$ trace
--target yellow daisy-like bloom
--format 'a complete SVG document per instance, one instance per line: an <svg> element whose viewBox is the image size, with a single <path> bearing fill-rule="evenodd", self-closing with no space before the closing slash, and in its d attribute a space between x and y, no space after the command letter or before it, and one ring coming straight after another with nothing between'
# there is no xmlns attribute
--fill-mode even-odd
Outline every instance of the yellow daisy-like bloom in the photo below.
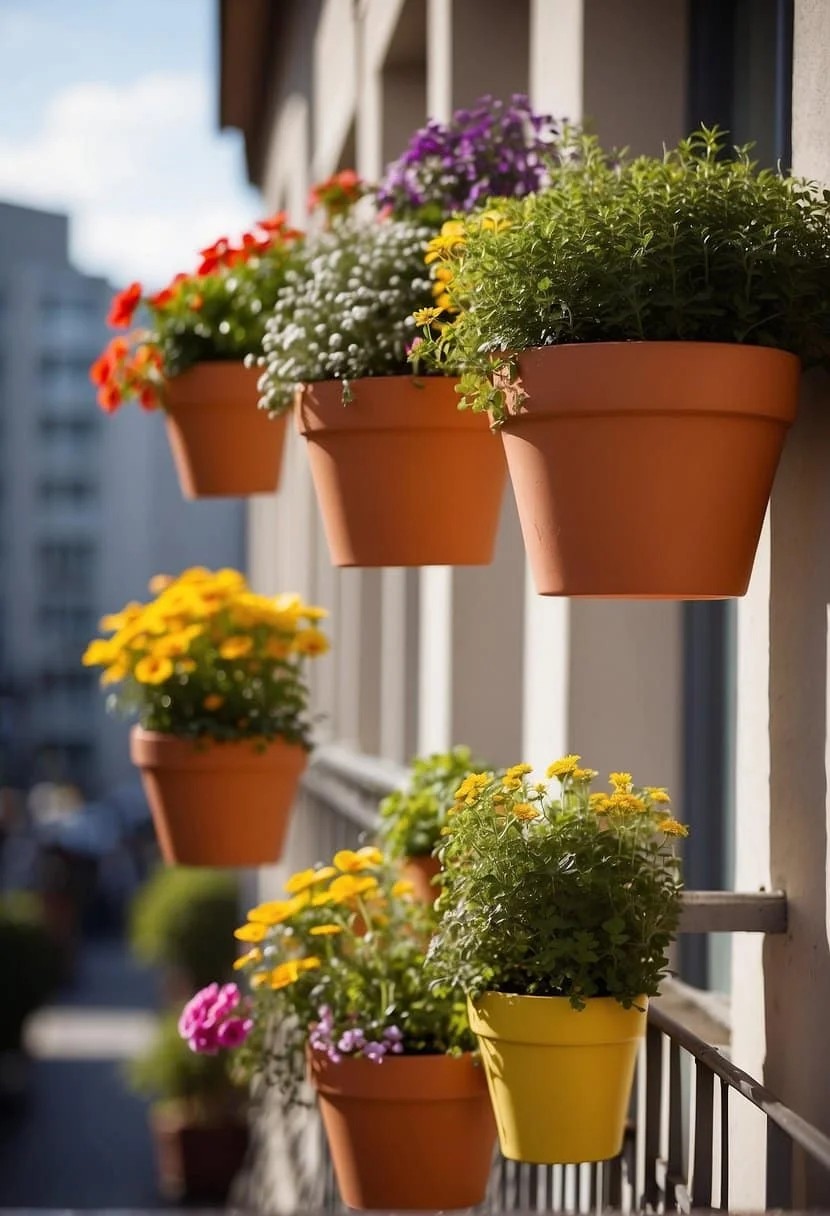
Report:
<svg viewBox="0 0 830 1216"><path fill-rule="evenodd" d="M330 648L329 640L321 630L311 627L298 631L293 641L292 647L296 652L309 656L319 656L325 654Z"/></svg>
<svg viewBox="0 0 830 1216"><path fill-rule="evenodd" d="M631 814L638 814L646 812L648 808L646 802L639 796L618 789L608 800L608 811L626 815Z"/></svg>
<svg viewBox="0 0 830 1216"><path fill-rule="evenodd" d="M257 947L251 948L251 950L240 956L234 961L233 966L234 970L241 970L250 965L255 964L261 961L263 957L262 951Z"/></svg>
<svg viewBox="0 0 830 1216"><path fill-rule="evenodd" d="M249 654L253 647L253 638L243 635L235 635L224 640L219 647L219 653L221 658L227 660L233 660L241 658Z"/></svg>
<svg viewBox="0 0 830 1216"><path fill-rule="evenodd" d="M318 892L311 897L311 907L320 907L334 902L333 898L329 890L322 892Z"/></svg>
<svg viewBox="0 0 830 1216"><path fill-rule="evenodd" d="M464 246L466 242L466 236L463 223L459 221L447 221L442 228L441 234L433 238L428 244L424 260L426 265L430 265L436 261L445 259Z"/></svg>
<svg viewBox="0 0 830 1216"><path fill-rule="evenodd" d="M252 988L257 989L267 986L269 983L271 972L259 972L250 977L249 982Z"/></svg>
<svg viewBox="0 0 830 1216"><path fill-rule="evenodd" d="M311 868L295 873L284 883L284 888L289 894L296 895L305 891L317 884L336 876L337 870L331 866L327 866L317 869Z"/></svg>
<svg viewBox="0 0 830 1216"><path fill-rule="evenodd" d="M609 784L618 790L626 791L630 790L633 780L632 774L625 772L611 772L609 775Z"/></svg>
<svg viewBox="0 0 830 1216"><path fill-rule="evenodd" d="M342 926L332 923L316 926L310 929L311 936L330 936L339 934L343 931Z"/></svg>
<svg viewBox="0 0 830 1216"><path fill-rule="evenodd" d="M285 613L295 621L301 616L307 606L303 601L301 596L294 592L288 592L279 594L273 598L272 602L276 610L281 613Z"/></svg>
<svg viewBox="0 0 830 1216"><path fill-rule="evenodd" d="M350 900L376 889L379 881L373 876L358 877L352 874L342 874L332 882L327 892L330 899L337 902Z"/></svg>
<svg viewBox="0 0 830 1216"><path fill-rule="evenodd" d="M233 931L234 935L238 940L246 942L255 943L261 942L266 936L267 930L265 925L260 923L249 923Z"/></svg>
<svg viewBox="0 0 830 1216"><path fill-rule="evenodd" d="M667 817L658 824L658 829L668 836L683 837L688 836L688 827L672 817Z"/></svg>
<svg viewBox="0 0 830 1216"><path fill-rule="evenodd" d="M221 694L215 693L209 693L204 699L201 706L206 710L210 712L217 710L224 704L225 699Z"/></svg>
<svg viewBox="0 0 830 1216"><path fill-rule="evenodd" d="M425 307L413 313L413 319L415 324L422 327L430 325L442 315L443 307ZM444 292L443 286L439 285L439 294Z"/></svg>
<svg viewBox="0 0 830 1216"><path fill-rule="evenodd" d="M173 584L175 580L172 576L165 574L157 574L150 579L148 586L149 591L154 595L159 595L165 590Z"/></svg>
<svg viewBox="0 0 830 1216"><path fill-rule="evenodd" d="M267 658L278 660L286 659L291 651L291 647L289 643L279 638L271 638L266 641L264 649L264 653Z"/></svg>
<svg viewBox="0 0 830 1216"><path fill-rule="evenodd" d="M411 895L414 891L414 885L410 880L404 879L399 879L393 885L391 889L391 894L393 898L401 898Z"/></svg>
<svg viewBox="0 0 830 1216"><path fill-rule="evenodd" d="M510 778L520 778L529 774L532 772L532 766L527 763L520 763L510 767L505 770L505 777Z"/></svg>
<svg viewBox="0 0 830 1216"><path fill-rule="evenodd" d="M343 873L358 873L368 868L377 867L383 863L383 855L379 849L373 846L366 846L356 851L350 850L341 850L336 853L333 859L334 866Z"/></svg>
<svg viewBox="0 0 830 1216"><path fill-rule="evenodd" d="M309 900L307 894L287 900L268 901L257 906L248 912L248 920L264 927L271 927L283 923L309 904Z"/></svg>
<svg viewBox="0 0 830 1216"><path fill-rule="evenodd" d="M493 778L493 773L470 773L463 780L455 792L454 796L457 801L463 801L468 805L472 805L481 793L491 782Z"/></svg>
<svg viewBox="0 0 830 1216"><path fill-rule="evenodd" d="M100 680L101 685L105 686L122 681L129 673L127 668L120 660L107 668L102 674Z"/></svg>
<svg viewBox="0 0 830 1216"><path fill-rule="evenodd" d="M537 809L533 807L527 802L523 802L517 804L512 807L512 812L514 816L520 820L525 821L533 820L539 817L539 813Z"/></svg>
<svg viewBox="0 0 830 1216"><path fill-rule="evenodd" d="M144 610L142 605L132 600L118 613L104 615L99 622L99 628L106 632L117 632L138 619Z"/></svg>
<svg viewBox="0 0 830 1216"><path fill-rule="evenodd" d="M113 640L95 639L86 648L81 660L83 666L100 666L109 667L118 657L119 648L114 644Z"/></svg>
<svg viewBox="0 0 830 1216"><path fill-rule="evenodd" d="M662 787L647 787L645 793L654 804L668 804L671 800L668 791Z"/></svg>
<svg viewBox="0 0 830 1216"><path fill-rule="evenodd" d="M446 284L452 281L455 276L453 270L448 266L439 266L432 272L432 276L437 283Z"/></svg>
<svg viewBox="0 0 830 1216"><path fill-rule="evenodd" d="M575 768L571 775L573 781L578 782L590 782L598 775L597 771L589 768Z"/></svg>
<svg viewBox="0 0 830 1216"><path fill-rule="evenodd" d="M303 619L311 623L326 619L329 615L328 610L322 607L313 605L304 605L301 614Z"/></svg>
<svg viewBox="0 0 830 1216"><path fill-rule="evenodd" d="M150 655L139 660L134 669L134 676L140 683L154 685L162 683L171 677L174 671L173 664L169 658L163 657L157 657Z"/></svg>
<svg viewBox="0 0 830 1216"><path fill-rule="evenodd" d="M601 814L606 813L609 808L610 800L609 796L603 793L598 792L590 795L588 804L590 809L597 814Z"/></svg>
<svg viewBox="0 0 830 1216"><path fill-rule="evenodd" d="M550 764L545 772L548 779L557 779L561 780L573 775L574 771L578 769L579 763L581 756L573 754L564 757Z"/></svg>
<svg viewBox="0 0 830 1216"><path fill-rule="evenodd" d="M269 986L276 990L294 983L298 980L300 975L307 971L319 968L321 964L319 958L312 956L299 960L291 960L278 965L269 975Z"/></svg>

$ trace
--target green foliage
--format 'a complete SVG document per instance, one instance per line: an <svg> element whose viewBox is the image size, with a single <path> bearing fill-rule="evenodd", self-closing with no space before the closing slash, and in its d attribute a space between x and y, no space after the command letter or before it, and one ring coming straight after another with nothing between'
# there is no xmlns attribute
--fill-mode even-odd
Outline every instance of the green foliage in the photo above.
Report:
<svg viewBox="0 0 830 1216"><path fill-rule="evenodd" d="M529 784L524 764L508 769L501 780L491 774L469 779L462 788L463 807L451 816L440 856L444 867L438 909L441 919L429 961L449 985L460 983L474 996L486 990L541 996L567 996L578 1009L590 997L613 996L628 1006L640 995L655 995L667 964L667 950L677 924L681 885L673 841L686 831L668 812L668 795L661 789L632 787L630 774L612 774L613 793L589 793L594 771L578 768L579 757L568 757L547 770L562 783L555 797L545 783Z"/></svg>
<svg viewBox="0 0 830 1216"><path fill-rule="evenodd" d="M439 753L413 759L409 782L405 789L393 792L381 802L379 809L381 820L380 834L384 848L391 859L430 855L439 840L448 809L453 805L456 789L469 772L479 772L487 768L486 764L473 758L469 747L459 745L447 753Z"/></svg>
<svg viewBox="0 0 830 1216"><path fill-rule="evenodd" d="M0 973L4 977L2 997L0 1001L0 1050L19 1048L22 1027L27 1016L48 1001L59 985L61 976L61 958L59 948L44 925L37 898L23 892L12 892L0 896Z"/></svg>
<svg viewBox="0 0 830 1216"><path fill-rule="evenodd" d="M210 1108L231 1103L235 1096L232 1071L233 1057L223 1052L214 1055L199 1054L191 1050L185 1041L180 1037L175 1016L170 1015L159 1020L153 1040L142 1054L128 1062L125 1073L129 1085L136 1093L161 1102L173 1101L186 1102L194 1108Z"/></svg>
<svg viewBox="0 0 830 1216"><path fill-rule="evenodd" d="M237 884L232 875L207 869L172 867L158 869L138 893L131 908L129 933L131 948L142 962L177 969L186 977L194 992L214 980L221 981L231 975L235 953L232 934L238 920L239 893Z"/></svg>
<svg viewBox="0 0 830 1216"><path fill-rule="evenodd" d="M349 401L349 381L360 377L408 374L407 349L418 334L411 314L432 303L431 284L423 258L432 230L410 220L366 222L350 214L333 220L331 227L308 240L305 267L290 271L267 324L263 345L262 407L276 414L290 409L303 383L338 379L344 383L344 401Z"/></svg>
<svg viewBox="0 0 830 1216"><path fill-rule="evenodd" d="M238 1055L241 1067L279 1086L288 1101L295 1101L305 1072L306 1045L334 1059L347 1055L432 1054L473 1049L474 1041L467 1023L463 992L451 983L440 992L432 986L436 974L426 960L426 950L436 922L433 907L411 897L410 888L376 848L368 847L357 852L342 850L335 855L332 865L304 871L287 880L291 899L266 903L249 912L249 922L237 935L254 946L240 963L252 987L254 1028Z"/></svg>
<svg viewBox="0 0 830 1216"><path fill-rule="evenodd" d="M574 135L571 155L553 169L550 188L521 200L493 200L487 221L475 213L466 220L463 237L437 250L453 309L460 310L455 320L429 328L418 358L441 367L446 360L465 371L461 387L464 405L491 410L500 421L512 407L498 381L511 368L510 353L549 344L638 340L743 343L791 351L808 364L827 362L830 351L830 193L805 180L757 168L745 147L728 154L723 133L701 128L661 158L611 159L592 137Z"/></svg>

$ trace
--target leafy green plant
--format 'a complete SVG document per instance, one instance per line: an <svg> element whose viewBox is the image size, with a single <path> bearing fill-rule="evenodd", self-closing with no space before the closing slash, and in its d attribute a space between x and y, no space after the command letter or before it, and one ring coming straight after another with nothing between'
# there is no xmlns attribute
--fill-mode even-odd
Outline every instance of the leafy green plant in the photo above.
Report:
<svg viewBox="0 0 830 1216"><path fill-rule="evenodd" d="M487 213L474 213L437 238L428 255L445 287L444 308L430 310L418 357L434 367L448 363L463 370L461 404L491 411L498 422L521 404L521 393L505 392L505 380L514 377L514 352L552 344L638 340L743 343L791 351L809 365L830 358L830 194L807 181L755 166L746 147L728 151L723 132L702 128L660 157L608 157L593 137L572 135L571 150L551 172L551 187L522 200L493 200Z"/></svg>
<svg viewBox="0 0 830 1216"><path fill-rule="evenodd" d="M304 266L290 270L267 324L263 342L261 407L276 415L289 409L304 382L341 380L345 401L350 400L349 381L361 377L410 373L406 351L418 335L411 315L432 303L431 283L423 259L433 230L408 219L367 222L348 214L333 219L330 227L307 241Z"/></svg>
<svg viewBox="0 0 830 1216"><path fill-rule="evenodd" d="M4 976L3 995L0 1004L0 1051L19 1049L25 1019L33 1012L48 1001L58 987L61 979L61 956L59 947L44 925L37 898L25 892L11 892L0 896L0 972Z"/></svg>
<svg viewBox="0 0 830 1216"><path fill-rule="evenodd" d="M129 934L131 948L140 961L173 969L184 977L193 992L215 979L221 980L231 975L235 953L232 935L239 917L239 895L237 882L231 875L210 869L171 867L158 869L138 893L131 908Z"/></svg>
<svg viewBox="0 0 830 1216"><path fill-rule="evenodd" d="M446 753L437 753L413 759L408 785L402 790L394 791L380 803L380 836L384 848L390 858L400 860L408 857L431 855L438 841L448 811L455 801L455 791L469 772L480 772L488 767L473 757L469 747L459 745Z"/></svg>
<svg viewBox="0 0 830 1216"><path fill-rule="evenodd" d="M192 1051L179 1035L176 1016L170 1015L159 1019L154 1037L144 1052L128 1062L124 1072L129 1085L136 1093L162 1103L186 1103L192 1115L206 1118L218 1111L232 1107L239 1102L232 1069L233 1058L226 1053L202 1054Z"/></svg>
<svg viewBox="0 0 830 1216"><path fill-rule="evenodd" d="M440 854L443 865L438 911L441 919L430 953L430 963L447 985L461 984L473 997L487 990L525 995L566 996L577 1009L589 998L612 996L628 1007L640 996L655 995L667 965L667 951L678 921L681 886L674 843L687 830L670 813L665 789L634 787L629 773L611 773L611 793L590 793L595 771L581 767L578 755L551 764L547 776L560 784L555 795L547 783L529 782L530 765L514 765L500 778L490 774L469 775L458 791L459 808L449 817Z"/></svg>

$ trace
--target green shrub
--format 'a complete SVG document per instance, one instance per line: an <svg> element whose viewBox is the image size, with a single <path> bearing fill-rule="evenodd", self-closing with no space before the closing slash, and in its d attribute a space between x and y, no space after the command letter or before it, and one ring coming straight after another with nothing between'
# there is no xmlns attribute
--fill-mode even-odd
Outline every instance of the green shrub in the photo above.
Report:
<svg viewBox="0 0 830 1216"><path fill-rule="evenodd" d="M48 1001L59 985L62 971L60 949L45 927L37 898L22 891L0 896L0 973L3 977L2 999L0 1003L0 1050L19 1048L23 1026L27 1016Z"/></svg>
<svg viewBox="0 0 830 1216"><path fill-rule="evenodd" d="M239 896L237 883L233 876L219 871L173 867L159 869L138 893L131 910L129 934L131 946L137 958L144 963L172 968L183 974L193 991L230 976L236 951L233 933L239 918Z"/></svg>
<svg viewBox="0 0 830 1216"><path fill-rule="evenodd" d="M456 790L468 773L482 771L487 765L475 759L468 747L459 745L447 753L438 753L413 759L410 780L405 789L393 792L382 801L379 808L381 823L380 835L386 852L393 859L430 855L438 842L447 812L454 803Z"/></svg>
<svg viewBox="0 0 830 1216"><path fill-rule="evenodd" d="M233 1103L235 1099L235 1088L230 1071L231 1053L221 1052L215 1055L199 1054L191 1050L178 1032L176 1016L170 1015L159 1020L153 1040L141 1055L128 1062L125 1073L129 1086L137 1093L158 1102L185 1102L197 1111L201 1108L206 1111Z"/></svg>
<svg viewBox="0 0 830 1216"><path fill-rule="evenodd" d="M552 169L551 187L521 200L491 200L488 212L474 213L433 242L428 256L446 282L448 310L432 318L417 356L431 365L448 363L466 370L461 387L465 403L503 419L508 409L503 388L493 386L492 373L510 369L512 353L551 344L640 340L742 343L792 351L807 365L830 360L830 193L805 180L757 167L745 146L729 154L723 132L702 128L660 157L609 158L591 136L574 137L571 157Z"/></svg>

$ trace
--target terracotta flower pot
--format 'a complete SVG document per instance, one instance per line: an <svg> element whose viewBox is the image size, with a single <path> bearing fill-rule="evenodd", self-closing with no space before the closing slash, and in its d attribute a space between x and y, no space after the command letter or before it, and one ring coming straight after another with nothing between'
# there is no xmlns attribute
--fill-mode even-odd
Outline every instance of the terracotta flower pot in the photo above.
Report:
<svg viewBox="0 0 830 1216"><path fill-rule="evenodd" d="M484 416L457 410L456 380L448 377L419 378L403 375L352 380L353 401L343 405L341 381L316 382L305 387L297 408L297 427L308 442L310 466L332 561L337 566L486 565L492 560L506 476L504 458Z"/></svg>
<svg viewBox="0 0 830 1216"><path fill-rule="evenodd" d="M224 742L184 740L172 735L146 731L136 725L131 732L131 759L139 769L164 860L170 864L241 867L272 864L280 858L299 779L308 762L305 748L277 739L259 751L251 741Z"/></svg>
<svg viewBox="0 0 830 1216"><path fill-rule="evenodd" d="M183 1104L170 1103L153 1108L150 1113L150 1123L154 1144L160 1191L167 1199L178 1200L186 1198L224 1201L235 1177L243 1165L248 1145L248 1128L241 1118L229 1114L212 1122L196 1121Z"/></svg>
<svg viewBox="0 0 830 1216"><path fill-rule="evenodd" d="M438 858L430 855L409 856L402 867L402 878L413 883L415 897L425 903L433 903L440 892L439 887L433 884L432 880L441 871L441 864Z"/></svg>
<svg viewBox="0 0 830 1216"><path fill-rule="evenodd" d="M782 444L796 411L800 366L796 356L766 348L715 343L629 342L554 346L529 350L518 356L519 375L528 397L520 414L509 419L501 430L525 544L538 592L545 595L689 599L721 598L745 594Z"/></svg>
<svg viewBox="0 0 830 1216"><path fill-rule="evenodd" d="M245 367L240 361L213 361L200 363L167 381L165 396L167 433L184 497L190 499L219 496L243 496L276 491L279 482L286 423L285 417L272 419L258 407L258 369Z"/></svg>
<svg viewBox="0 0 830 1216"><path fill-rule="evenodd" d="M575 1010L567 998L526 996L489 992L476 1002L467 1002L470 1026L478 1038L497 1122L501 1151L509 1159L540 1164L559 1164L598 1161L615 1157L621 1150L638 1048L645 1031L647 998L637 998L638 1008L625 1009L613 998L591 998L583 1011Z"/></svg>
<svg viewBox="0 0 830 1216"><path fill-rule="evenodd" d="M319 1096L320 1108L342 1200L351 1208L401 1210L470 1208L484 1201L497 1136L483 1071L470 1056L391 1056L378 1063L363 1058L343 1060L335 1065L316 1051L311 1053L310 1076Z"/></svg>

